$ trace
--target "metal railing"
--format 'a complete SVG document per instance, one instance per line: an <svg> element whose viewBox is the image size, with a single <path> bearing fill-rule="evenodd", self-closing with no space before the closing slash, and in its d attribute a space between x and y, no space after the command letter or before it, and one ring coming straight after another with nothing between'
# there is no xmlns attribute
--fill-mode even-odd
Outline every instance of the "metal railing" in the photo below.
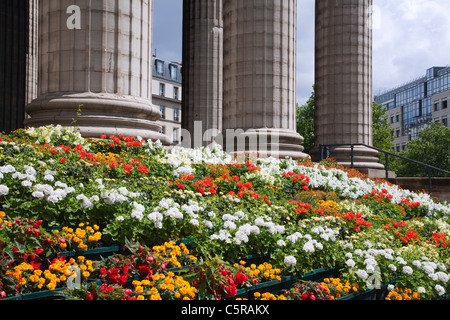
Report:
<svg viewBox="0 0 450 320"><path fill-rule="evenodd" d="M360 146L375 150L385 155L385 164L386 180L389 180L389 158L390 156L398 158L418 165L427 168L428 172L428 189L431 194L433 190L432 180L433 176L433 171L438 171L450 175L450 172L421 162L398 155L394 153L390 152L371 146L364 144L333 144L327 145L321 144L319 147L320 162L330 157L331 153L331 148L336 147L351 147L351 168L354 169L355 167L355 147Z"/></svg>

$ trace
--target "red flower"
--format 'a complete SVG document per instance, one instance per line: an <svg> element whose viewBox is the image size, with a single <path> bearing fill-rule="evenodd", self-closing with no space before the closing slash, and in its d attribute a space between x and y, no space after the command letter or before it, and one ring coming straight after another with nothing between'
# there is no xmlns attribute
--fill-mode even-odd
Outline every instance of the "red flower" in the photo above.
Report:
<svg viewBox="0 0 450 320"><path fill-rule="evenodd" d="M66 159L67 158L62 157L60 160L61 163L65 163Z"/></svg>
<svg viewBox="0 0 450 320"><path fill-rule="evenodd" d="M129 175L130 174L132 169L133 169L133 166L125 163L124 165L123 163L123 167L125 171L125 173Z"/></svg>
<svg viewBox="0 0 450 320"><path fill-rule="evenodd" d="M138 167L138 170L143 173L148 174L149 174L149 169L145 166L142 166Z"/></svg>

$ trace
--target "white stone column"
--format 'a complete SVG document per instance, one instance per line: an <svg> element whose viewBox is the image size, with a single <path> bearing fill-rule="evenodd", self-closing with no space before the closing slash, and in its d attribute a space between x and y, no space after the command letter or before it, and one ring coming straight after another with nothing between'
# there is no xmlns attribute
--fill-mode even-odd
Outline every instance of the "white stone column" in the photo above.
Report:
<svg viewBox="0 0 450 320"><path fill-rule="evenodd" d="M224 0L224 84L223 127L225 150L230 153L257 152L262 156L287 157L306 157L301 146L303 139L296 131L296 88L297 0Z"/></svg>
<svg viewBox="0 0 450 320"><path fill-rule="evenodd" d="M183 121L183 128L189 132L190 141L184 141L183 145L187 147L205 147L212 144L215 136L222 132L222 109L223 89L222 85L223 69L223 33L222 0L183 0Z"/></svg>
<svg viewBox="0 0 450 320"><path fill-rule="evenodd" d="M316 62L315 66L316 106L316 149L313 155L318 154L318 148L320 144L358 144L373 145L372 76L372 0L346 0L324 1L318 0L316 4ZM354 147L354 166L359 169L384 169L383 165L378 162L378 152L364 147ZM338 147L332 151L331 156L345 166L351 166L351 147Z"/></svg>
<svg viewBox="0 0 450 320"><path fill-rule="evenodd" d="M39 0L28 0L28 12L29 16L28 35L27 66L26 104L28 104L37 98L38 78L38 42L39 32L38 34L39 26Z"/></svg>
<svg viewBox="0 0 450 320"><path fill-rule="evenodd" d="M155 140L159 139L165 144L172 142L164 135L160 134L161 126L155 122L161 118L160 109L152 105L152 24L153 4L152 0L61 0L40 0L39 57L39 75L38 98L27 107L27 112L31 118L25 122L27 126L38 126L52 124L71 126L75 123L84 137L99 137L103 134L121 134L125 136L138 136ZM81 116L76 115L81 104Z"/></svg>

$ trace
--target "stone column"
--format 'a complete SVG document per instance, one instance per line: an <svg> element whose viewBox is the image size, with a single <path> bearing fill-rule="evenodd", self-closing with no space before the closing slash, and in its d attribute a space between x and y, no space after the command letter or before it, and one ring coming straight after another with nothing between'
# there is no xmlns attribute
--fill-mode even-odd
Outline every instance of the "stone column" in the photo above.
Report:
<svg viewBox="0 0 450 320"><path fill-rule="evenodd" d="M189 132L190 139L184 134L183 147L205 147L212 144L215 136L221 133L222 127L222 109L223 89L222 85L223 65L223 33L222 0L183 0L183 7L183 118L182 122L183 128Z"/></svg>
<svg viewBox="0 0 450 320"><path fill-rule="evenodd" d="M31 118L26 121L26 126L39 126L53 124L78 127L84 137L99 137L103 134L110 135L139 136L146 139L159 140L166 145L171 142L166 136L160 133L161 127L155 122L161 118L160 109L152 105L152 24L153 4L152 0L60 0L40 0L39 5L40 20L39 37L39 76L38 97L27 108L27 112ZM80 115L76 116L80 105Z"/></svg>
<svg viewBox="0 0 450 320"><path fill-rule="evenodd" d="M28 0L28 13L29 17L28 34L27 66L27 79L26 100L26 104L28 104L37 98L38 78L38 50L39 6L39 0Z"/></svg>
<svg viewBox="0 0 450 320"><path fill-rule="evenodd" d="M28 28L28 0L4 0L0 2L0 132L9 133L18 129L23 128L23 123L25 115L26 87L27 78L26 75L27 66Z"/></svg>
<svg viewBox="0 0 450 320"><path fill-rule="evenodd" d="M262 156L273 156L278 158L291 157L306 157L301 146L303 139L296 131L296 68L297 24L297 0L224 0L224 82L223 129L225 150L230 153L257 152Z"/></svg>
<svg viewBox="0 0 450 320"><path fill-rule="evenodd" d="M336 0L334 1L316 1L316 70L315 74L316 98L316 150L312 153L314 158L318 157L318 148L320 144L358 144L373 145L372 78L372 0ZM364 147L356 147L354 151L355 167L359 169L383 169L383 165L378 163L378 152ZM331 156L345 166L351 166L351 147L338 147L332 151Z"/></svg>

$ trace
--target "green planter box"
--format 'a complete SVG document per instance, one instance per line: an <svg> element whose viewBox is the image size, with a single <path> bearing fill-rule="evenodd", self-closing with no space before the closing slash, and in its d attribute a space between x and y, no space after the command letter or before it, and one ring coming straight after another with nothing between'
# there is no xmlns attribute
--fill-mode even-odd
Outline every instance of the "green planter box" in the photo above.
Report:
<svg viewBox="0 0 450 320"><path fill-rule="evenodd" d="M35 300L52 300L57 298L61 296L61 292L65 290L67 288L59 288L61 289L50 290L39 292L27 294L22 295L22 300L26 301Z"/></svg>
<svg viewBox="0 0 450 320"><path fill-rule="evenodd" d="M0 303L2 301L22 301L23 299L22 300L22 295L18 295L18 296L3 298L4 299L0 299Z"/></svg>
<svg viewBox="0 0 450 320"><path fill-rule="evenodd" d="M377 293L375 289L371 289L361 293L358 293L358 292L347 295L337 299L335 299L339 301L352 300L377 300Z"/></svg>
<svg viewBox="0 0 450 320"><path fill-rule="evenodd" d="M339 269L337 268L320 268L322 269L317 269L310 272L307 272L302 278L302 280L309 281L320 282L324 280L326 278L338 277L339 273Z"/></svg>
<svg viewBox="0 0 450 320"><path fill-rule="evenodd" d="M109 247L103 247L91 249L84 251L71 251L61 252L53 254L50 258L55 258L65 256L69 258L83 256L90 259L96 259L100 257L105 257L111 255L115 253L120 253L121 251L120 247L118 246L113 246Z"/></svg>

